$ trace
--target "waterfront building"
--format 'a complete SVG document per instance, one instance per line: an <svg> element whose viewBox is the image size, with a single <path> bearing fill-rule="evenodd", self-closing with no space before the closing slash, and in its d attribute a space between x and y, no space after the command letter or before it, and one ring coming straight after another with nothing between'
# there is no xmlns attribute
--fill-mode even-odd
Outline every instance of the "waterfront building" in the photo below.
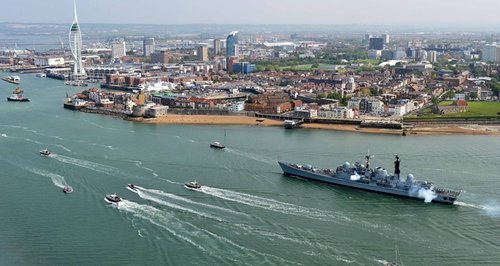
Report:
<svg viewBox="0 0 500 266"><path fill-rule="evenodd" d="M65 65L65 61L63 57L38 57L34 58L34 65L37 66L42 66L57 67L61 67Z"/></svg>
<svg viewBox="0 0 500 266"><path fill-rule="evenodd" d="M119 59L125 56L126 56L126 49L125 42L115 42L111 44L112 48L111 55L112 53L112 58L117 59Z"/></svg>
<svg viewBox="0 0 500 266"><path fill-rule="evenodd" d="M143 56L150 56L155 50L155 39L153 38L145 38L143 41Z"/></svg>
<svg viewBox="0 0 500 266"><path fill-rule="evenodd" d="M208 61L208 48L206 46L202 45L197 47L197 57L198 61L202 61L204 62Z"/></svg>
<svg viewBox="0 0 500 266"><path fill-rule="evenodd" d="M85 71L83 67L82 58L82 38L78 21L77 17L76 4L76 0L74 3L74 19L70 29L69 36L69 40L71 52L74 60L72 75L71 79L80 79L85 77L86 75Z"/></svg>
<svg viewBox="0 0 500 266"><path fill-rule="evenodd" d="M382 38L377 37L375 38L370 38L369 41L369 50L384 50L385 46L385 40Z"/></svg>
<svg viewBox="0 0 500 266"><path fill-rule="evenodd" d="M213 46L214 51L214 55L216 56L220 55L221 51L221 40L219 39L214 39Z"/></svg>
<svg viewBox="0 0 500 266"><path fill-rule="evenodd" d="M228 36L226 40L226 57L239 56L238 43L238 32L236 31L232 31Z"/></svg>

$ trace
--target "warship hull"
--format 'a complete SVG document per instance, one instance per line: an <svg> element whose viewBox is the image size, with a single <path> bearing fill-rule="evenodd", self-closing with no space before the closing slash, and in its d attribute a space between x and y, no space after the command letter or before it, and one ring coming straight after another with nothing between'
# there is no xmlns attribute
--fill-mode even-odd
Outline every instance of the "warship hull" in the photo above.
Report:
<svg viewBox="0 0 500 266"><path fill-rule="evenodd" d="M323 171L319 171L312 169L301 169L301 167L294 164L283 162L278 162L285 175L299 177L321 182L331 184L349 187L357 189L398 196L421 200L426 198L417 190L403 189L395 187L384 186L372 181L355 181L345 178L339 177ZM456 199L454 196L436 194L432 196L432 202L438 202L448 204L453 204Z"/></svg>

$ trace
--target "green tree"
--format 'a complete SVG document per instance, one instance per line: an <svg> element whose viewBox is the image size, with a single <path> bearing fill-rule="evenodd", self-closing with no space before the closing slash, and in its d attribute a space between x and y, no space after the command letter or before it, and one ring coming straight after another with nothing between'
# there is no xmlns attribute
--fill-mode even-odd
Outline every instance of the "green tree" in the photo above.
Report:
<svg viewBox="0 0 500 266"><path fill-rule="evenodd" d="M439 101L439 99L437 97L433 96L431 98L431 103L432 101L433 105L437 105Z"/></svg>
<svg viewBox="0 0 500 266"><path fill-rule="evenodd" d="M469 100L473 100L478 98L477 92L470 92L469 96Z"/></svg>
<svg viewBox="0 0 500 266"><path fill-rule="evenodd" d="M498 97L500 94L500 84L496 78L492 78L492 79L489 84L494 94L494 95Z"/></svg>
<svg viewBox="0 0 500 266"><path fill-rule="evenodd" d="M450 99L456 98L455 97L455 92L452 90L450 90L446 92L445 97L445 98Z"/></svg>
<svg viewBox="0 0 500 266"><path fill-rule="evenodd" d="M332 93L330 93L327 97L327 98L340 100L341 98L342 100L342 95L340 93L334 92Z"/></svg>

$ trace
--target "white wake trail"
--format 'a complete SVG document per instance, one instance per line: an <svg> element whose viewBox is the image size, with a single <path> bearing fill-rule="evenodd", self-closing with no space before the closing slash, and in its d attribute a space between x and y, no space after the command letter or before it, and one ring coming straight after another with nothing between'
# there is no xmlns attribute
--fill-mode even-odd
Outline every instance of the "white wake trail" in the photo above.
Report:
<svg viewBox="0 0 500 266"><path fill-rule="evenodd" d="M145 194L151 194L159 197L163 197L171 199L178 201L181 201L190 204L212 209L229 213L238 215L249 216L248 214L243 213L229 209L221 207L214 205L198 202L170 193L165 192L160 190L141 188L143 187L136 186L139 190Z"/></svg>
<svg viewBox="0 0 500 266"><path fill-rule="evenodd" d="M202 186L200 190L202 192L223 199L255 207L286 214L293 215L325 221L333 221L342 220L347 222L351 222L350 218L330 212L317 209L304 207L271 199L261 197L243 193L228 190Z"/></svg>

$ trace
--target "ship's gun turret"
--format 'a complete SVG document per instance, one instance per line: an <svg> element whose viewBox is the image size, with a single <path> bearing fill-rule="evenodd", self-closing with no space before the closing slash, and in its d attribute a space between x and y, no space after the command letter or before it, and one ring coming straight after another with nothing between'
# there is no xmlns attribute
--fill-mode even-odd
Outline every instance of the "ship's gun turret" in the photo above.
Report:
<svg viewBox="0 0 500 266"><path fill-rule="evenodd" d="M386 178L387 174L387 170L381 167L377 167L374 172L374 178L377 180L381 180Z"/></svg>
<svg viewBox="0 0 500 266"><path fill-rule="evenodd" d="M414 176L412 174L408 174L408 175L406 179L406 183L409 187L410 186L413 184L414 180Z"/></svg>

